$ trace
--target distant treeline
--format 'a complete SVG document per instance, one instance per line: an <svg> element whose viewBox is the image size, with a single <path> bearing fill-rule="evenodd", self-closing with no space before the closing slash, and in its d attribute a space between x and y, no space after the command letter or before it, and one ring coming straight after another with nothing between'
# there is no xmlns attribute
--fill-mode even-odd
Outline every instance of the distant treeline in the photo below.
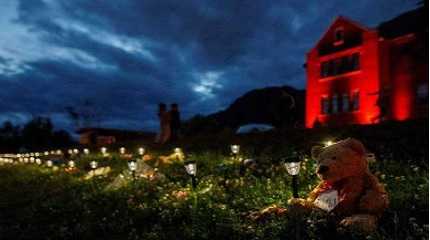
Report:
<svg viewBox="0 0 430 240"><path fill-rule="evenodd" d="M39 151L66 147L75 143L68 132L63 130L54 130L54 127L50 118L42 117L35 117L23 125L15 125L9 121L4 122L0 128L0 152L4 153L7 152L32 151Z"/></svg>

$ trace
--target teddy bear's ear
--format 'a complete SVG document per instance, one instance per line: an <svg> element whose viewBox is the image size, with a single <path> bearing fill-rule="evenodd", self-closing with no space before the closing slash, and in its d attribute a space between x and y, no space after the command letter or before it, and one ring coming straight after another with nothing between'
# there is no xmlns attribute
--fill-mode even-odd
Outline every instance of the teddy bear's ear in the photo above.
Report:
<svg viewBox="0 0 430 240"><path fill-rule="evenodd" d="M311 150L311 154L313 159L317 159L322 152L323 151L323 147L321 146L313 146Z"/></svg>
<svg viewBox="0 0 430 240"><path fill-rule="evenodd" d="M342 145L351 149L360 155L364 155L366 151L364 145L359 141L353 138L350 138L343 140Z"/></svg>

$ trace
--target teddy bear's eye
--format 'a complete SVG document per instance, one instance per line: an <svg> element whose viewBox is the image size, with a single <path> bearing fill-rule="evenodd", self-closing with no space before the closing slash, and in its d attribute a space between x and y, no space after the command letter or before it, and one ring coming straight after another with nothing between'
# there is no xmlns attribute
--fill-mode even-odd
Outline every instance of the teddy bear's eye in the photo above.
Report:
<svg viewBox="0 0 430 240"><path fill-rule="evenodd" d="M333 155L332 160L336 160L336 156L334 156Z"/></svg>

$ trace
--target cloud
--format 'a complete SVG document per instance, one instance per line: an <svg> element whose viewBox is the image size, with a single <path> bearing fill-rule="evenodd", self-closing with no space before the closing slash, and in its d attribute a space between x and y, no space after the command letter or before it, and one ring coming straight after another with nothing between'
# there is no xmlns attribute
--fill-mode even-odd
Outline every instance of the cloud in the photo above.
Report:
<svg viewBox="0 0 430 240"><path fill-rule="evenodd" d="M373 26L415 6L412 2L402 0L378 1L367 0L355 2L337 0L329 1L286 1L274 0L236 1L228 0L214 1L206 0L184 1L168 0L162 1L150 0L146 1L134 0L113 1L93 0L3 0L0 9L0 109L0 120L9 119L19 122L38 114L52 117L58 126L72 130L73 126L64 111L65 106L79 106L88 99L100 110L101 126L141 129L156 129L158 125L156 114L158 102L179 103L184 119L199 113L207 114L224 108L235 99L251 89L276 85L289 85L299 88L305 87L305 74L302 66L305 60L305 55L337 15L346 15L368 26Z"/></svg>

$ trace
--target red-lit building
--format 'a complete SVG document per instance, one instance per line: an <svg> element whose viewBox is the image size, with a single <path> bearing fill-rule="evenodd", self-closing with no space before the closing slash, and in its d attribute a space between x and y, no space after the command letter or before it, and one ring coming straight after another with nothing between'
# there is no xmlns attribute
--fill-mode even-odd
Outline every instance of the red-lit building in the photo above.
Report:
<svg viewBox="0 0 430 240"><path fill-rule="evenodd" d="M421 117L428 117L428 23L424 9L418 9L403 14L396 18L381 24L376 28L369 28L342 16L337 17L313 49L308 52L306 66L307 77L305 125L308 129L318 125L371 124L386 120L396 120L401 121Z"/></svg>

